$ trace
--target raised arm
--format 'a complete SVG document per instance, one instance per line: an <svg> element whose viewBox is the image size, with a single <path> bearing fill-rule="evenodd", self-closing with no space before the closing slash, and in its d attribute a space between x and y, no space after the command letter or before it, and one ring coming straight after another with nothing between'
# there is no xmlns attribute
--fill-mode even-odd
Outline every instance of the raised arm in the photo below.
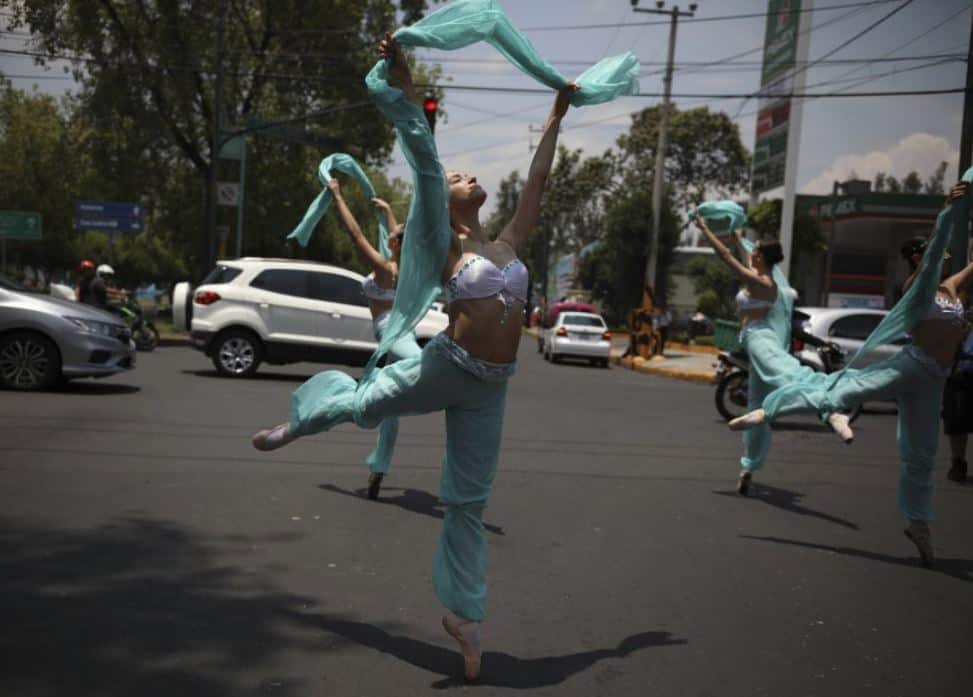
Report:
<svg viewBox="0 0 973 697"><path fill-rule="evenodd" d="M709 229L702 217L697 216L696 222L716 252L717 256L738 276L746 282L752 282L769 288L773 286L773 281L756 273L751 267L740 262L726 245Z"/></svg>
<svg viewBox="0 0 973 697"><path fill-rule="evenodd" d="M390 262L383 257L371 244L365 236L341 194L340 187L338 181L333 179L328 181L328 187L332 193L339 215L342 224L361 256L376 273L383 272L391 272Z"/></svg>
<svg viewBox="0 0 973 697"><path fill-rule="evenodd" d="M388 232L393 233L399 225L398 224L391 206L383 199L379 197L371 198L371 203L381 210L385 216Z"/></svg>
<svg viewBox="0 0 973 697"><path fill-rule="evenodd" d="M389 84L401 90L410 101L417 105L422 106L416 92L411 74L411 70L398 42L394 39L390 33L386 32L384 39L380 43L379 53L381 57L389 60Z"/></svg>
<svg viewBox="0 0 973 697"><path fill-rule="evenodd" d="M733 238L741 257L742 264L748 268L752 268L751 254L747 246L743 244L742 230L734 230Z"/></svg>
<svg viewBox="0 0 973 697"><path fill-rule="evenodd" d="M538 219L543 192L554 161L560 124L570 104L570 96L580 88L573 83L558 93L553 107L545 125L544 131L531 163L526 183L520 195L516 211L512 219L503 230L498 239L507 242L519 256L523 255L530 235Z"/></svg>
<svg viewBox="0 0 973 697"><path fill-rule="evenodd" d="M973 278L973 261L958 272L945 280L943 284L955 295L961 289L969 283ZM955 201L964 196L968 191L969 185L965 182L961 181L954 185L951 189L946 201L946 205L950 205Z"/></svg>

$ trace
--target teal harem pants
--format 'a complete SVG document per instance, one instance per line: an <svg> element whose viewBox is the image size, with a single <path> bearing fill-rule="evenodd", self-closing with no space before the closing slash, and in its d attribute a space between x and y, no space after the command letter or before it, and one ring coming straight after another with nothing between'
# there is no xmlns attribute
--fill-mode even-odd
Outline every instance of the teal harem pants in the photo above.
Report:
<svg viewBox="0 0 973 697"><path fill-rule="evenodd" d="M399 425L399 417L391 417L384 420L379 427L379 432L376 447L368 456L366 460L370 471L374 473L387 474L391 463L392 455L397 438ZM417 343L413 333L409 333L401 338L390 347L386 360L387 364L400 360L417 356L421 353L421 349ZM376 340L380 342L389 314L385 313L374 320L374 331Z"/></svg>
<svg viewBox="0 0 973 697"><path fill-rule="evenodd" d="M485 581L486 543L482 518L497 467L500 446L507 381L514 365L488 364L469 357L474 367L485 368L486 373L478 375L445 353L441 346L451 344L455 351L464 351L441 334L428 344L419 355L395 362L374 373L369 383L357 391L354 379L338 370L319 373L296 390L292 396L290 427L294 434L306 435L329 430L340 423L353 422L362 428L374 428L388 418L444 411L446 423L446 451L442 464L440 498L446 506L444 523L433 565L433 583L438 598L448 608L463 618L481 622L485 614L486 585Z"/></svg>
<svg viewBox="0 0 973 697"><path fill-rule="evenodd" d="M748 354L749 364L748 391L748 412L759 408L767 395L773 390L798 380L811 384L823 381L824 375L800 363L789 351L782 347L779 338L766 321L750 322L741 333L739 341ZM771 441L771 428L768 422L743 432L744 453L740 461L742 469L752 471L761 469L765 464Z"/></svg>
<svg viewBox="0 0 973 697"><path fill-rule="evenodd" d="M858 404L870 401L896 401L898 408L897 442L902 463L898 489L898 506L909 520L931 521L932 471L938 446L940 411L946 372L931 356L914 346L908 346L891 357L862 369L848 369L833 388L797 384L772 393L764 403L769 421L787 413L816 412L823 418L830 412L847 410Z"/></svg>

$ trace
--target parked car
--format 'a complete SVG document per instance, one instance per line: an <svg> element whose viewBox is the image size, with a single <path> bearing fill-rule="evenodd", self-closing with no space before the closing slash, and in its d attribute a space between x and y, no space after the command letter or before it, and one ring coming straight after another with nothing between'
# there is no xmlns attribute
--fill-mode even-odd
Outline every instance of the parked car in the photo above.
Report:
<svg viewBox="0 0 973 697"><path fill-rule="evenodd" d="M135 364L135 347L126 324L117 316L90 306L31 291L0 276L0 385L8 389L37 390L49 388L64 380L81 377L103 377L133 368Z"/></svg>
<svg viewBox="0 0 973 697"><path fill-rule="evenodd" d="M363 276L347 269L320 263L281 259L244 258L220 262L194 291L185 283L177 284L173 294L173 317L176 325L190 328L191 344L210 357L217 371L223 376L246 377L254 374L262 362L281 364L304 361L363 366L377 346L373 333L372 317L361 287ZM448 316L431 310L416 327L417 340L423 344L448 326Z"/></svg>
<svg viewBox="0 0 973 697"><path fill-rule="evenodd" d="M796 310L805 315L804 326L809 333L833 342L845 351L846 360L850 360L885 316L888 311L862 308L845 308L801 307ZM853 367L860 368L885 359L895 354L908 341L904 336L894 343L880 345L861 358ZM797 354L801 360L820 368L820 358L813 347L806 347Z"/></svg>
<svg viewBox="0 0 973 697"><path fill-rule="evenodd" d="M601 315L589 312L570 312L562 311L557 316L552 326L543 332L543 354L545 359L551 362L556 362L562 358L567 357L586 359L595 364L608 368L611 345L611 335Z"/></svg>

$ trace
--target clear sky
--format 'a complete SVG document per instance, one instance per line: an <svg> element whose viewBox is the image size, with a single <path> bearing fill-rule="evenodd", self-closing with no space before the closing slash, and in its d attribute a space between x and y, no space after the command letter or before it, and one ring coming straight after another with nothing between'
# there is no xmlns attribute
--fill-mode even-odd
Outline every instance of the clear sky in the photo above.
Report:
<svg viewBox="0 0 973 697"><path fill-rule="evenodd" d="M962 113L962 95L825 99L806 101L799 157L799 192L829 193L832 181L855 173L868 179L881 170L901 177L914 168L925 178L943 158L951 163L948 177L955 177ZM665 60L668 25L593 28L592 24L631 24L660 21L660 16L633 13L629 0L508 0L503 3L512 21L524 31L541 53L570 78L601 57L630 50L642 60L642 92L662 91L661 63ZM529 127L541 126L554 96L448 90L442 104L449 116L437 126L437 141L445 166L475 173L488 193L494 193L500 180L515 168L524 173L529 163ZM759 87L760 50L736 60L744 64L727 63L726 57L762 46L765 17L679 24L673 93L751 93ZM899 13L832 56L829 60L967 53L973 3L968 0L911 0ZM966 64L955 60L930 67L930 59L863 64L820 64L808 70L808 91L888 91L963 87ZM616 138L628 129L630 113L658 102L656 98L628 97L606 105L572 110L565 120L560 143L594 155L613 145ZM902 4L903 0L852 8L856 0L815 0L810 47L810 61L826 54ZM422 51L431 60L440 59L448 84L526 87L539 85L509 66L491 47L481 45L450 53ZM681 108L704 102L737 118L745 145L753 148L756 101L676 98ZM766 12L767 0L698 0L697 18ZM0 54L0 71L9 75L44 75L29 59ZM71 87L70 81L16 78L13 84L57 94ZM22 48L23 37L0 35L1 48ZM407 178L408 172L397 153L391 174ZM704 70L687 63L719 61ZM654 0L642 0L641 7L654 7Z"/></svg>

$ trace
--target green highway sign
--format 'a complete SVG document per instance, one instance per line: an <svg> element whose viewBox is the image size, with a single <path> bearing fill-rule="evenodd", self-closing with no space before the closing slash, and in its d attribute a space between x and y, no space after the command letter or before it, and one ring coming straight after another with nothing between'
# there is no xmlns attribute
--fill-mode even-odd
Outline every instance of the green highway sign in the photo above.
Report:
<svg viewBox="0 0 973 697"><path fill-rule="evenodd" d="M8 211L0 211L0 238L7 239L37 240L42 238L42 217L40 213L24 211Z"/></svg>

